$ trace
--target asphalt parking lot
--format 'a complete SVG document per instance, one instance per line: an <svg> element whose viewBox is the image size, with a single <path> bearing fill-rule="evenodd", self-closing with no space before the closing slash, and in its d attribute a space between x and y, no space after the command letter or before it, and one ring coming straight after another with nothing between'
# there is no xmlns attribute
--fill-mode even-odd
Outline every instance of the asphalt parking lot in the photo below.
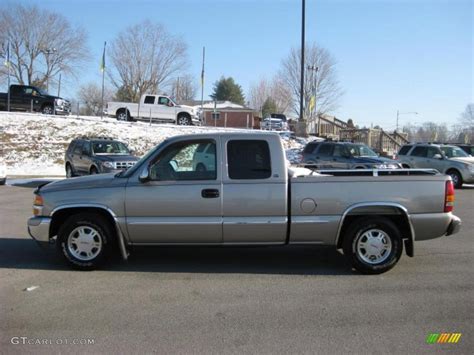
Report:
<svg viewBox="0 0 474 355"><path fill-rule="evenodd" d="M473 354L474 314L473 310L474 292L474 185L457 190L456 214L464 221L460 234L415 244L415 259L403 255L398 265L389 273L375 276L364 276L351 271L341 254L330 248L305 247L229 248L152 248L135 250L127 264L116 260L104 270L89 272L71 271L56 255L54 248L42 251L26 234L26 220L31 215L32 191L30 187L0 186L0 325L2 353L23 352L35 353L90 352L226 353L426 353L449 351L464 354ZM463 333L459 344L425 344L428 334L442 332ZM29 292L25 289L38 286Z"/></svg>

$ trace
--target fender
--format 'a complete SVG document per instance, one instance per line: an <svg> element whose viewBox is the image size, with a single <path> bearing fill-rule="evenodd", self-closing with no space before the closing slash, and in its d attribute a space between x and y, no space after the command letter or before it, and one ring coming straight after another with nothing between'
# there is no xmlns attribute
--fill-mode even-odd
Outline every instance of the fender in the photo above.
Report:
<svg viewBox="0 0 474 355"><path fill-rule="evenodd" d="M53 217L56 212L66 209L83 208L97 208L101 209L105 211L113 218L117 235L118 240L119 242L119 246L121 254L123 260L127 260L129 255L125 243L125 239L119 225L118 219L115 213L108 207L100 204L89 203L87 204L71 204L61 205L52 210L49 216Z"/></svg>
<svg viewBox="0 0 474 355"><path fill-rule="evenodd" d="M398 209L401 213L407 220L409 227L410 231L410 235L405 243L404 242L406 252L408 256L413 257L414 255L414 250L415 234L414 230L408 210L403 206L397 203L385 202L364 202L362 203L357 203L348 207L342 215L338 228L336 236L335 245L338 246L339 241L342 228L346 217L351 214L351 212L359 208L364 207L390 207ZM365 215L364 213L360 215Z"/></svg>

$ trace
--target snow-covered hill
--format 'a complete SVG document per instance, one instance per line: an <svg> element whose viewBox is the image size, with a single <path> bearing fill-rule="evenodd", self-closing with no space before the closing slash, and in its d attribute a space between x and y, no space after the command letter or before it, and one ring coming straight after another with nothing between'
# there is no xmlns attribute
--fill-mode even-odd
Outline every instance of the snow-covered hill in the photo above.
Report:
<svg viewBox="0 0 474 355"><path fill-rule="evenodd" d="M34 114L0 112L0 139L2 151L2 157L7 166L7 175L64 176L64 153L70 141L74 138L82 136L102 136L111 137L126 142L139 156L144 154L153 147L169 137L184 134L203 133L213 131L236 131L236 129L228 129L208 127L182 126L177 126L170 124L151 124L143 122L121 122L111 118L101 119L97 117L49 116ZM283 141L290 161L294 162L297 155L307 141L303 139L291 139L284 137ZM249 132L259 132L250 130L238 130Z"/></svg>

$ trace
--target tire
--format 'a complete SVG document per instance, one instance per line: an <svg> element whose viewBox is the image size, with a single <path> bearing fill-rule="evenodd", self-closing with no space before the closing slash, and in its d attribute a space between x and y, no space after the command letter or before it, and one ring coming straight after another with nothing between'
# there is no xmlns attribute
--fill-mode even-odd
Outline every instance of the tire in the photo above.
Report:
<svg viewBox="0 0 474 355"><path fill-rule="evenodd" d="M42 114L53 115L54 115L54 110L53 106L49 105L45 105L42 109Z"/></svg>
<svg viewBox="0 0 474 355"><path fill-rule="evenodd" d="M178 116L177 121L177 125L191 125L192 123L190 117L184 114L182 114Z"/></svg>
<svg viewBox="0 0 474 355"><path fill-rule="evenodd" d="M380 274L389 270L395 266L400 258L403 250L403 244L400 232L396 225L389 219L382 217L367 217L356 219L349 227L344 235L343 246L344 254L351 264L354 269L364 274Z"/></svg>
<svg viewBox="0 0 474 355"><path fill-rule="evenodd" d="M128 121L132 118L131 117L128 111L124 109L119 109L116 114L116 116L117 120L122 121Z"/></svg>
<svg viewBox="0 0 474 355"><path fill-rule="evenodd" d="M458 189L462 187L463 183L463 180L461 175L458 171L454 170L449 170L447 173L451 178L453 182L454 187Z"/></svg>
<svg viewBox="0 0 474 355"><path fill-rule="evenodd" d="M59 251L71 267L81 270L91 270L95 269L103 263L110 249L114 234L110 225L103 217L88 213L79 213L68 218L60 227L58 233L58 241L57 246Z"/></svg>
<svg viewBox="0 0 474 355"><path fill-rule="evenodd" d="M66 164L66 178L71 178L75 176L72 168L70 164L68 164L70 163Z"/></svg>
<svg viewBox="0 0 474 355"><path fill-rule="evenodd" d="M90 175L94 175L98 174L98 171L96 167L94 166L90 168Z"/></svg>
<svg viewBox="0 0 474 355"><path fill-rule="evenodd" d="M6 178L1 178L0 181L0 186L3 185L7 184L6 183Z"/></svg>

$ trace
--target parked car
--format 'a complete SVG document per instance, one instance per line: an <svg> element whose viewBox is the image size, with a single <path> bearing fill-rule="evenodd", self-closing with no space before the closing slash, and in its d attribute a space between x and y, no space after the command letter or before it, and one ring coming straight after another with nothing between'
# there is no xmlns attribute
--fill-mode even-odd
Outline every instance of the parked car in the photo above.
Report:
<svg viewBox="0 0 474 355"><path fill-rule="evenodd" d="M277 114L273 113L269 115L271 116L270 117L264 118L263 122L262 120L261 128L265 130L287 131L288 131L289 127L288 126L286 115L282 114Z"/></svg>
<svg viewBox="0 0 474 355"><path fill-rule="evenodd" d="M176 104L170 97L163 95L157 95L146 94L142 95L139 103L115 102L108 102L106 110L109 115L123 121L129 121L136 118L151 119L164 122L171 122L180 125L187 125L200 124L200 115L197 108L194 108L190 106L180 105Z"/></svg>
<svg viewBox="0 0 474 355"><path fill-rule="evenodd" d="M327 141L314 141L307 144L304 149L302 155L302 163L309 168L326 169L396 169L402 167L399 163L391 159L378 156L371 148L366 145L358 143Z"/></svg>
<svg viewBox="0 0 474 355"><path fill-rule="evenodd" d="M468 154L472 156L474 156L474 146L470 144L467 144L456 143L452 144L455 145L459 147L465 151Z"/></svg>
<svg viewBox="0 0 474 355"><path fill-rule="evenodd" d="M84 137L72 140L65 154L65 163L66 175L68 178L81 175L91 175L101 173L116 173L127 169L133 166L139 159L128 148L125 144L119 141L104 137L91 138Z"/></svg>
<svg viewBox="0 0 474 355"><path fill-rule="evenodd" d="M193 158L193 162L192 166L194 170L199 171L214 171L216 167L216 156L215 145L210 143L201 143L197 148L194 153Z"/></svg>
<svg viewBox="0 0 474 355"><path fill-rule="evenodd" d="M434 171L376 170L367 177L367 171L346 170L346 176L331 176L328 170L323 176L306 169L288 170L282 141L276 133L218 133L178 136L168 139L145 155L139 162L126 172L83 177L58 181L42 186L35 190L33 217L28 220L29 233L37 241L47 243L56 241L59 251L71 266L80 269L96 268L117 245L123 259L127 259L130 246L189 245L209 246L308 245L322 244L342 249L354 268L364 273L381 273L390 269L398 262L404 247L409 256L414 256L414 241L425 240L453 234L460 229L461 220L453 215L454 191L451 178ZM206 171L199 171L193 161L204 144L215 146L208 153L217 163Z"/></svg>
<svg viewBox="0 0 474 355"><path fill-rule="evenodd" d="M5 163L1 160L0 161L0 185L5 185L7 177L6 172L6 167Z"/></svg>
<svg viewBox="0 0 474 355"><path fill-rule="evenodd" d="M71 105L69 101L57 96L50 95L45 91L35 86L23 85L11 85L9 89L10 95L10 110L12 111L39 112L50 115L57 114L69 114L71 110ZM6 111L8 108L8 93L0 93L0 111Z"/></svg>
<svg viewBox="0 0 474 355"><path fill-rule="evenodd" d="M444 174L450 175L456 188L462 187L463 183L474 183L474 158L468 154L461 148L453 145L436 144L426 143L419 143L415 144L408 144L401 147L398 153L398 160L404 168L428 168L435 169Z"/></svg>

